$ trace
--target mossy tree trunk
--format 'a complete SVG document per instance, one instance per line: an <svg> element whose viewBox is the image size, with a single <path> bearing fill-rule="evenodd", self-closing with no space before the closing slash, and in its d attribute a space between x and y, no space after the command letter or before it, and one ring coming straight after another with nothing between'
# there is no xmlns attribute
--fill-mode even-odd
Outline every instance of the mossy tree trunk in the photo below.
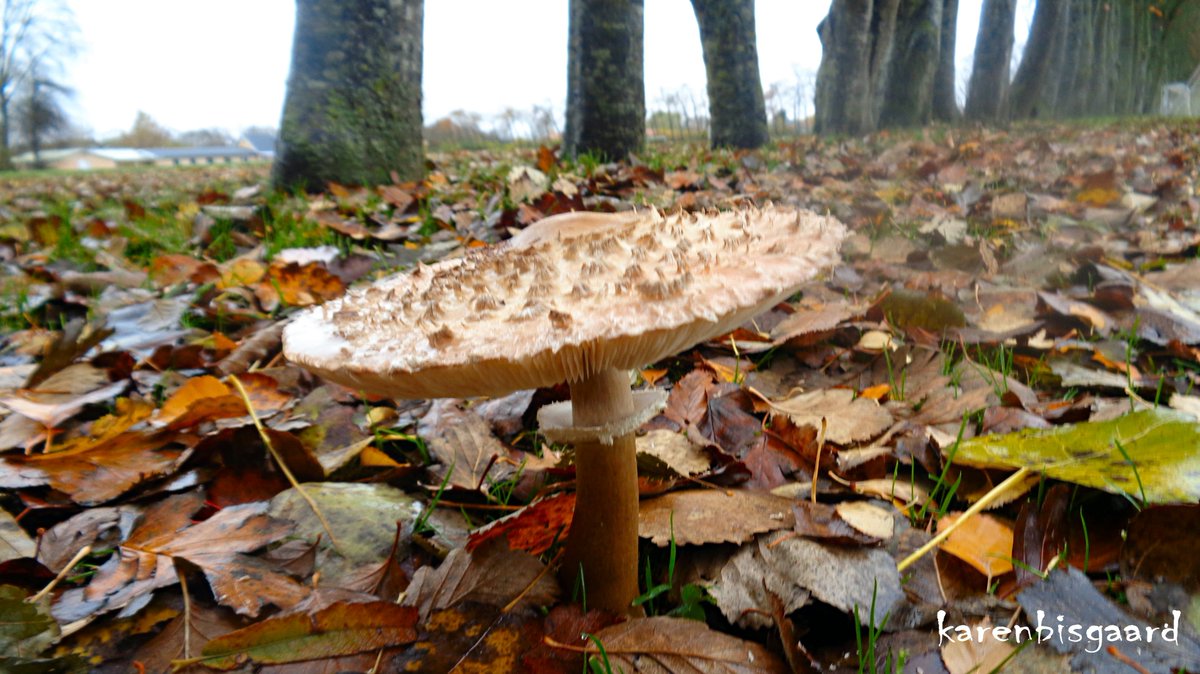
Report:
<svg viewBox="0 0 1200 674"><path fill-rule="evenodd" d="M956 93L956 69L955 65L957 25L959 0L944 0L941 25L939 59L933 87L933 117L940 121L951 122L956 120L959 115Z"/></svg>
<svg viewBox="0 0 1200 674"><path fill-rule="evenodd" d="M973 65L964 112L965 117L971 120L993 122L1003 120L1006 111L1011 57L1013 48L1016 0L985 0L981 13Z"/></svg>
<svg viewBox="0 0 1200 674"><path fill-rule="evenodd" d="M899 9L901 0L874 0L869 37L870 45L870 57L869 84L871 105L869 121L871 130L877 128L884 105L887 88L887 79L892 67Z"/></svg>
<svg viewBox="0 0 1200 674"><path fill-rule="evenodd" d="M707 77L707 93L709 102L711 141L713 147L757 148L768 141L766 113L757 56L754 0L691 0L699 26Z"/></svg>
<svg viewBox="0 0 1200 674"><path fill-rule="evenodd" d="M932 116L933 90L940 57L942 14L942 0L902 0L897 17L891 69L885 81L886 91L879 124L885 127L919 126L928 123Z"/></svg>
<svg viewBox="0 0 1200 674"><path fill-rule="evenodd" d="M645 101L643 71L644 10L642 0L570 0L569 11L568 82L566 124L564 136L564 152L571 156L591 152L612 159L622 159L641 148L645 135Z"/></svg>
<svg viewBox="0 0 1200 674"><path fill-rule="evenodd" d="M1038 0L1029 37L1010 91L1009 108L1010 116L1015 119L1034 118L1045 116L1044 103L1044 93L1053 72L1056 43L1056 37L1062 30L1061 25L1066 17L1067 2L1063 0Z"/></svg>
<svg viewBox="0 0 1200 674"><path fill-rule="evenodd" d="M871 0L833 0L828 14L817 29L824 49L817 77L815 97L815 131L822 134L841 133L857 135L870 131L874 128L871 73L871 35L873 4Z"/></svg>
<svg viewBox="0 0 1200 674"><path fill-rule="evenodd" d="M291 66L272 179L277 189L324 189L328 182L359 185L391 182L393 172L401 179L419 179L423 171L421 95L423 0L297 0L296 24Z"/></svg>

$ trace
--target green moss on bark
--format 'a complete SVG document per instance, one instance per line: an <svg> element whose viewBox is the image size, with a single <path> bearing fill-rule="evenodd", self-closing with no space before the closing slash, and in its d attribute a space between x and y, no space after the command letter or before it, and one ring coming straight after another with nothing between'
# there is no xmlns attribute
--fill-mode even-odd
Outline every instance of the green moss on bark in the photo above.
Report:
<svg viewBox="0 0 1200 674"><path fill-rule="evenodd" d="M392 173L406 179L418 178L423 170L422 129L420 102L422 11L421 0L298 0L292 65L273 174L275 188L323 189L328 182L348 184L376 184L390 182Z"/></svg>

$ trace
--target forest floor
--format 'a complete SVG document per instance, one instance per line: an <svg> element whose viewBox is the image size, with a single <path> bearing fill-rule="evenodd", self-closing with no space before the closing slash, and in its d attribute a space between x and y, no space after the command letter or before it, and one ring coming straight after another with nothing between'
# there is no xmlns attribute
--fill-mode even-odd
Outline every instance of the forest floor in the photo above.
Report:
<svg viewBox="0 0 1200 674"><path fill-rule="evenodd" d="M1200 123L1156 121L884 133L860 140L798 139L753 154L653 146L638 163L563 162L546 147L438 154L423 182L304 195L271 194L264 166L35 175L0 181L0 621L0 671L20 672L229 671L665 671L1200 672ZM627 621L579 606L544 570L569 532L573 499L568 450L538 436L533 413L565 390L524 391L494 400L390 401L326 383L281 359L280 334L290 315L389 272L498 242L544 216L571 210L722 209L769 201L832 213L851 229L838 266L742 329L642 369L637 386L669 390L668 408L639 431L644 618ZM909 556L958 521L936 552ZM306 486L299 494L279 462Z"/></svg>

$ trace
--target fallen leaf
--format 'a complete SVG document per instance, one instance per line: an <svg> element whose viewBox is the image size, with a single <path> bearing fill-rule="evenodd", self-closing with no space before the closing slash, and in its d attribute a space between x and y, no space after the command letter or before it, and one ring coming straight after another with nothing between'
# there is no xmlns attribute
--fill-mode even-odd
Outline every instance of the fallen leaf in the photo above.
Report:
<svg viewBox="0 0 1200 674"><path fill-rule="evenodd" d="M996 576L1012 571L1013 541L1013 528L992 515L981 513L968 519L951 533L939 549L966 562L990 580ZM950 526L961 517L961 513L950 513L938 519L938 531Z"/></svg>
<svg viewBox="0 0 1200 674"><path fill-rule="evenodd" d="M216 600L241 614L255 617L266 603L286 607L296 604L307 591L293 580L270 569L266 563L246 555L289 534L294 525L266 516L266 503L232 506L221 510L207 520L190 526L187 515L200 505L194 496L186 494L168 499L147 512L140 527L134 530L112 558L102 566L89 584L80 591L87 602L102 602L103 611L126 606L140 595L178 582L174 559L185 559L201 569L209 582Z"/></svg>
<svg viewBox="0 0 1200 674"><path fill-rule="evenodd" d="M510 450L494 436L488 423L473 411L461 409L458 401L451 399L435 400L429 411L418 423L418 433L425 442L430 453L441 465L433 471L440 482L449 473L448 486L472 491L485 487L491 482L502 480L514 472L519 462Z"/></svg>
<svg viewBox="0 0 1200 674"><path fill-rule="evenodd" d="M659 429L650 431L644 435L636 437L636 447L639 454L652 457L660 461L676 474L684 477L709 471L711 462L707 455L684 434Z"/></svg>
<svg viewBox="0 0 1200 674"><path fill-rule="evenodd" d="M225 671L236 669L250 662L260 665L274 665L325 659L411 643L416 640L417 610L389 602L378 601L359 603L338 602L312 613L302 613L273 617L209 641L204 647L200 657L174 664L198 663L210 668Z"/></svg>
<svg viewBox="0 0 1200 674"><path fill-rule="evenodd" d="M655 545L666 546L673 540L678 545L699 545L711 543L741 543L751 540L757 533L792 528L795 524L790 500L766 493L753 491L712 489L673 492L641 502L639 510L639 536L650 539Z"/></svg>
<svg viewBox="0 0 1200 674"><path fill-rule="evenodd" d="M37 551L37 547L33 540L21 527L14 517L6 510L0 509L0 562L29 557L33 557Z"/></svg>
<svg viewBox="0 0 1200 674"><path fill-rule="evenodd" d="M1072 625L1080 625L1087 638L1076 640L1052 636L1037 645L1043 648L1048 647L1060 653L1071 653L1071 671L1115 672L1128 670L1126 666L1116 663L1106 646L1111 646L1133 659L1147 671L1166 673L1176 669L1194 668L1200 661L1200 642L1185 629L1177 629L1175 639L1167 640L1160 631L1172 625L1156 624L1150 625L1123 611L1097 590L1088 577L1075 568L1051 572L1045 581L1035 583L1021 592L1017 597L1027 622L1034 630L1039 624L1055 632L1061 624L1065 632ZM1093 632L1086 632L1090 626L1104 626L1103 638L1096 637ZM1158 632L1153 640L1145 639L1148 627L1153 627ZM1140 634L1138 641L1127 641L1132 630ZM1108 626L1118 626L1115 631Z"/></svg>
<svg viewBox="0 0 1200 674"><path fill-rule="evenodd" d="M632 620L600 630L593 636L601 643L613 671L623 670L629 674L671 672L749 673L753 672L782 674L787 671L786 665L772 652L759 644L714 631L702 622L686 619L659 616ZM595 643L588 642L587 652L595 657L601 655Z"/></svg>
<svg viewBox="0 0 1200 674"><path fill-rule="evenodd" d="M541 555L557 541L565 540L569 532L575 505L575 494L571 492L557 494L531 504L514 513L473 531L467 544L467 550L472 551L489 540L504 539L513 550L522 550L533 555Z"/></svg>
<svg viewBox="0 0 1200 674"><path fill-rule="evenodd" d="M784 400L771 402L774 409L785 414L797 425L806 425L821 430L823 417L826 423L825 439L840 445L848 445L869 439L885 431L894 422L891 414L875 400L863 397L856 397L851 389L826 389L801 394Z"/></svg>
<svg viewBox="0 0 1200 674"><path fill-rule="evenodd" d="M857 609L859 621L867 620L872 605L876 607L875 620L879 620L904 600L895 561L882 549L824 544L801 537L784 538L772 543L768 536L760 536L755 544L743 546L723 567L719 581L709 590L726 618L742 626L763 627L770 625L771 605L765 593L765 588L783 600L786 612L806 603L808 594L848 614Z"/></svg>
<svg viewBox="0 0 1200 674"><path fill-rule="evenodd" d="M1046 429L1029 429L1006 435L989 435L963 440L956 451L955 462L982 468L1014 468L1026 466L1049 477L1100 489L1153 503L1190 503L1200 499L1200 456L1193 449L1200 444L1200 426L1192 418L1169 409L1155 408L1127 414L1108 421L1083 423Z"/></svg>
<svg viewBox="0 0 1200 674"><path fill-rule="evenodd" d="M536 557L494 542L469 552L461 548L453 550L438 568L423 567L415 573L401 602L403 606L417 608L423 622L433 611L449 608L465 602L475 602L502 608L519 596L519 605L525 609L553 604L560 592L557 582Z"/></svg>

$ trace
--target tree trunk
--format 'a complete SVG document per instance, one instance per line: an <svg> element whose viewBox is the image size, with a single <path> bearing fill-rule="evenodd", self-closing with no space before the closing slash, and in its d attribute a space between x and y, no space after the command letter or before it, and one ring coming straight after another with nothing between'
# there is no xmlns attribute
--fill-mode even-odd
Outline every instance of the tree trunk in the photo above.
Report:
<svg viewBox="0 0 1200 674"><path fill-rule="evenodd" d="M276 189L302 187L319 191L329 182L352 184L376 184L390 182L393 172L403 179L418 179L423 171L421 96L423 0L297 0L296 25L291 66L272 179Z"/></svg>
<svg viewBox="0 0 1200 674"><path fill-rule="evenodd" d="M1070 19L1063 65L1059 78L1058 91L1058 112L1060 117L1079 117L1086 111L1093 57L1092 50L1092 29L1095 13L1095 0L1071 0Z"/></svg>
<svg viewBox="0 0 1200 674"><path fill-rule="evenodd" d="M642 0L570 0L569 11L568 82L566 124L564 136L564 152L570 156L591 152L612 159L622 159L641 148L645 135L645 99L643 73L643 43L644 21Z"/></svg>
<svg viewBox="0 0 1200 674"><path fill-rule="evenodd" d="M1053 74L1052 68L1054 59L1055 39L1065 15L1064 9L1068 4L1063 0L1038 0L1030 35L1010 93L1010 116L1015 119L1040 117L1043 111L1039 109L1046 84Z"/></svg>
<svg viewBox="0 0 1200 674"><path fill-rule="evenodd" d="M899 10L901 0L876 0L873 6L869 39L870 43L870 73L868 83L870 91L871 107L869 121L871 130L877 128L884 105L887 88L887 79L890 74L895 51L896 30Z"/></svg>
<svg viewBox="0 0 1200 674"><path fill-rule="evenodd" d="M5 171L13 169L11 158L10 141L10 123L9 110L11 106L8 97L0 95L0 171Z"/></svg>
<svg viewBox="0 0 1200 674"><path fill-rule="evenodd" d="M691 0L699 26L706 70L712 147L757 148L768 141L766 114L758 62L756 43L754 0Z"/></svg>
<svg viewBox="0 0 1200 674"><path fill-rule="evenodd" d="M833 0L829 13L817 29L824 49L817 77L815 101L815 129L818 134L843 133L856 135L868 132L873 129L871 89L871 50L872 0Z"/></svg>
<svg viewBox="0 0 1200 674"><path fill-rule="evenodd" d="M1069 0L1060 0L1062 4L1062 15L1056 26L1052 41L1049 60L1045 65L1046 71L1046 76L1038 95L1037 109L1041 118L1058 118L1062 116L1059 110L1059 89L1066 60L1067 44L1071 20L1070 16L1071 4Z"/></svg>
<svg viewBox="0 0 1200 674"><path fill-rule="evenodd" d="M934 77L933 94L933 117L939 121L954 122L959 114L956 97L956 71L955 67L957 22L959 0L945 0L942 10L941 39L937 71Z"/></svg>
<svg viewBox="0 0 1200 674"><path fill-rule="evenodd" d="M973 66L964 113L971 120L994 122L1002 120L1006 111L1010 66L1014 37L1016 0L985 0L981 14Z"/></svg>
<svg viewBox="0 0 1200 674"><path fill-rule="evenodd" d="M940 34L942 22L942 0L902 0L897 19L892 66L884 83L885 98L879 126L890 127L918 126L928 123L932 116L933 87L940 58Z"/></svg>

